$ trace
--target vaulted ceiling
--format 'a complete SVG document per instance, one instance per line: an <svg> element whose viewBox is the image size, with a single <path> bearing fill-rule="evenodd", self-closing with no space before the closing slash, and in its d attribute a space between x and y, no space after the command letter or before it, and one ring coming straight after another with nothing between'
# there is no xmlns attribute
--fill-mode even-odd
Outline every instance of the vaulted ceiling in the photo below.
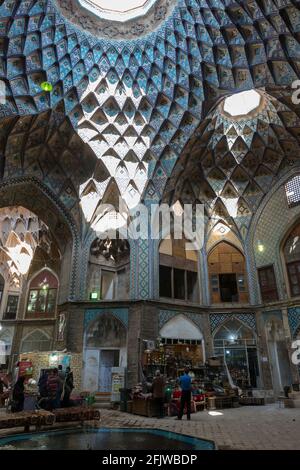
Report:
<svg viewBox="0 0 300 470"><path fill-rule="evenodd" d="M43 153L48 151L51 139L48 134L49 110L69 119L57 127L69 125L90 150L77 154L63 141L61 148L56 141L52 148L57 165L66 166L65 159L76 162L64 171L73 188L66 200L77 197L88 187L100 187L94 172L104 175L97 198L101 199L112 180L130 208L142 198L147 202L156 202L168 197L176 185L176 196L183 198L187 191L186 180L197 198L205 202L210 216L219 211L223 217L231 217L226 199L238 199L239 227L247 227L249 217L274 180L282 174L287 165L297 165L298 145L298 107L291 102L292 84L299 76L300 52L299 42L300 26L299 2L292 0L233 1L229 0L185 0L156 2L151 11L151 19L139 18L129 24L101 26L88 15L75 16L73 0L0 0L0 80L5 84L7 100L0 108L0 115L4 120L1 127L6 143L2 151L5 158L4 179L25 171L25 160L33 171L42 172ZM265 97L265 108L253 120L235 121L221 112L219 106L225 96L251 88L261 90ZM27 138L18 142L14 128L17 116L26 123L32 119L43 121L44 130L37 131L31 126L30 135L47 143L43 152L32 150L25 159L18 155L20 145L27 150ZM41 86L44 81L51 83L52 91L44 91ZM58 185L57 179L48 177L47 183L50 187ZM101 168L95 171L100 161Z"/></svg>

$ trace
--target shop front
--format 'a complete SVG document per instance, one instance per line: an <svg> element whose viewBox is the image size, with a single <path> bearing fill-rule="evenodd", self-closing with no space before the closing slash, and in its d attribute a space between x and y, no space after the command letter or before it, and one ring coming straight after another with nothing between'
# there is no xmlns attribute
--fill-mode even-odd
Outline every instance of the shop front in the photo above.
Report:
<svg viewBox="0 0 300 470"><path fill-rule="evenodd" d="M253 331L235 318L229 320L220 326L215 333L214 338L214 351L216 356L222 357L227 367L234 384L242 389L253 388L258 388L260 377L258 362L256 337Z"/></svg>
<svg viewBox="0 0 300 470"><path fill-rule="evenodd" d="M183 314L179 314L174 317L164 324L160 330L157 342L151 349L145 349L144 356L144 370L148 376L152 376L158 368L167 378L174 379L183 373L185 367L189 367L192 372L196 374L203 366L205 362L205 355L203 335L201 331L196 324Z"/></svg>

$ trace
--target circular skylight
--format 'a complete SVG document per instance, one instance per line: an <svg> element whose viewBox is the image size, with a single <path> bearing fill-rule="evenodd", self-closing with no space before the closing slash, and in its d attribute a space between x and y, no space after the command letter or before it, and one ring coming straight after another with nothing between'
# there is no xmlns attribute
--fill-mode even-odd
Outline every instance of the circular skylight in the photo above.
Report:
<svg viewBox="0 0 300 470"><path fill-rule="evenodd" d="M253 90L249 90L247 91L241 92L233 95L225 99L223 108L225 112L233 117L241 116L245 116L258 108L260 104L261 100L261 95L257 91Z"/></svg>
<svg viewBox="0 0 300 470"><path fill-rule="evenodd" d="M146 0L90 0L90 3L94 4L99 7L107 10L123 12L143 6L146 2Z"/></svg>
<svg viewBox="0 0 300 470"><path fill-rule="evenodd" d="M152 6L157 0L78 0L79 3L85 8L89 10L96 15L104 19L110 19L116 21L127 21L138 16L144 15Z"/></svg>

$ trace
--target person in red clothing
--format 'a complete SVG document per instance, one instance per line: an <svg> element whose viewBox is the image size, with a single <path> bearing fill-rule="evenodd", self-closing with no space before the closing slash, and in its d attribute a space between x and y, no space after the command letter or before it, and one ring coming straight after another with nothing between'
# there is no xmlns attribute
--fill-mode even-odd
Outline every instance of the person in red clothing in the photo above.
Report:
<svg viewBox="0 0 300 470"><path fill-rule="evenodd" d="M53 408L59 408L60 406L60 400L62 392L63 386L62 380L61 379L58 374L58 369L55 368L48 376L47 387L48 392L50 401L51 401L52 407Z"/></svg>

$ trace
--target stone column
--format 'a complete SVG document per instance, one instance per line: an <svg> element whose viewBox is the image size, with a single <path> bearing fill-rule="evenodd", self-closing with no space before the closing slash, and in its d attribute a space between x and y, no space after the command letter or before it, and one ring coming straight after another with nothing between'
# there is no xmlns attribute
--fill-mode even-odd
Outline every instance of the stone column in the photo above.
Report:
<svg viewBox="0 0 300 470"><path fill-rule="evenodd" d="M141 380L141 373L142 359L144 348L144 340L151 340L155 341L157 339L159 331L158 322L158 311L157 307L147 303L140 302L130 307L129 312L128 338L127 381L127 386L131 387Z"/></svg>
<svg viewBox="0 0 300 470"><path fill-rule="evenodd" d="M205 347L205 355L206 359L214 355L214 351L213 338L212 338L210 322L209 313L201 313L202 322L203 328L202 326L203 339Z"/></svg>
<svg viewBox="0 0 300 470"><path fill-rule="evenodd" d="M282 316L284 332L285 339L286 343L286 347L288 352L290 367L293 383L297 383L300 381L299 370L298 366L292 363L292 355L294 351L292 347L293 340L289 324L288 317L288 309L289 308L286 307L282 308Z"/></svg>
<svg viewBox="0 0 300 470"><path fill-rule="evenodd" d="M77 305L75 306L67 306L67 308L63 310L66 314L67 323L65 329L65 343L68 351L78 353L82 353L83 349L84 335L84 310L81 306Z"/></svg>
<svg viewBox="0 0 300 470"><path fill-rule="evenodd" d="M269 360L270 360L268 352L267 341L265 329L265 325L262 316L262 311L256 311L256 318L258 331L258 354L259 368L261 375L262 387L267 390L273 390L273 383L271 369Z"/></svg>

